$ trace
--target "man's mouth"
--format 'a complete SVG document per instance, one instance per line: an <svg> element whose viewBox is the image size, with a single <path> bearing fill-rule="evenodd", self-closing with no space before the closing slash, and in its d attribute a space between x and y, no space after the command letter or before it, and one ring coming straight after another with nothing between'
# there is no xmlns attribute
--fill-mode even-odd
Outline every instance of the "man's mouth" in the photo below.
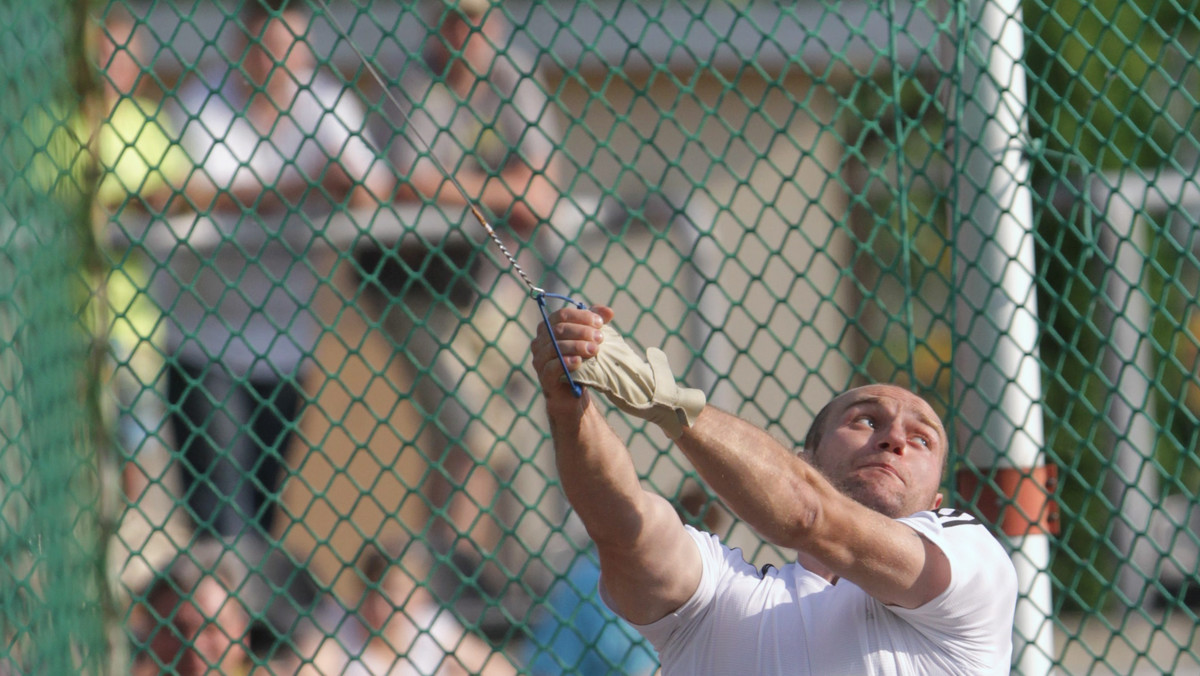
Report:
<svg viewBox="0 0 1200 676"><path fill-rule="evenodd" d="M874 469L891 475L902 482L905 482L896 468L886 463L868 463L860 467L860 469Z"/></svg>

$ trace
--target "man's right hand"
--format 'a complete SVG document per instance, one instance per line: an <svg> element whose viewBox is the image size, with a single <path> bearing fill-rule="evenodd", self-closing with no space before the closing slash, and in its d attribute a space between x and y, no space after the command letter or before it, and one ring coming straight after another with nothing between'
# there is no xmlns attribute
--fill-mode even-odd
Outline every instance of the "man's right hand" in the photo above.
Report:
<svg viewBox="0 0 1200 676"><path fill-rule="evenodd" d="M592 311L567 308L552 315L551 322L563 356L575 382L603 392L614 405L629 414L656 424L672 439L679 438L684 427L691 426L705 406L706 398L702 391L677 385L666 356L661 350L650 348L644 357L630 346L609 324L614 315L613 309L598 305ZM538 344L546 330L542 326L534 343L534 358L546 397L559 396L559 389L566 385L561 365L548 339Z"/></svg>
<svg viewBox="0 0 1200 676"><path fill-rule="evenodd" d="M574 371L587 359L594 357L599 352L603 339L602 327L614 317L614 310L605 306L596 306L590 309L567 307L550 314L550 323L567 368ZM564 375L564 371L544 323L538 325L537 333L531 345L531 358L548 405L552 406L579 401Z"/></svg>

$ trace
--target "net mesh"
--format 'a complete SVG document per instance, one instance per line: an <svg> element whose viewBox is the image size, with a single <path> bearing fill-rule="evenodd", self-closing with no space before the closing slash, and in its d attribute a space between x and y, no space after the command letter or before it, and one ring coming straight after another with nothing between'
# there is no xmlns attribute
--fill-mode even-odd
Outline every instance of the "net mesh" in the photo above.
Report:
<svg viewBox="0 0 1200 676"><path fill-rule="evenodd" d="M259 665L269 673L383 671L403 663L424 674L455 662L471 673L506 667L527 673L654 674L656 653L598 601L596 555L558 488L544 415L526 353L540 316L526 286L465 207L460 189L479 207L537 288L616 308L619 329L635 345L662 347L686 384L798 448L814 413L834 394L862 382L897 381L925 395L945 418L954 442L950 503L986 517L1010 551L1021 577L1012 673L1181 673L1200 668L1196 638L1200 533L1198 441L1200 324L1195 223L1200 26L1195 5L1142 2L911 3L355 1L166 3L13 3L0 10L5 71L0 148L0 421L0 673L180 672L198 664L228 673ZM723 507L661 434L615 412L610 418L648 487L672 500L684 520L717 533L757 565L789 560Z"/></svg>

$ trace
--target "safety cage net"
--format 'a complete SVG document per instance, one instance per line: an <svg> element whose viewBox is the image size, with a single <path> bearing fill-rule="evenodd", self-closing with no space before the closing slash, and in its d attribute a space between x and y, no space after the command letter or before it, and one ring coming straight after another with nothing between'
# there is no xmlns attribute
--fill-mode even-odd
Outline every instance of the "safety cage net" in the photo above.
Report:
<svg viewBox="0 0 1200 676"><path fill-rule="evenodd" d="M600 601L596 551L563 497L529 346L543 315L573 301L614 307L618 331L634 346L662 348L680 380L798 449L815 412L837 392L867 382L897 382L925 396L945 419L953 446L945 504L980 516L1010 553L1020 581L1012 673L1184 673L1198 669L1200 263L1197 259L1200 10L1195 2L1036 0L909 1L605 0L36 1L0 5L0 342L0 673L655 674L655 650ZM608 416L648 489L670 499L685 522L718 534L757 566L790 561L725 507L660 431L612 408Z"/></svg>

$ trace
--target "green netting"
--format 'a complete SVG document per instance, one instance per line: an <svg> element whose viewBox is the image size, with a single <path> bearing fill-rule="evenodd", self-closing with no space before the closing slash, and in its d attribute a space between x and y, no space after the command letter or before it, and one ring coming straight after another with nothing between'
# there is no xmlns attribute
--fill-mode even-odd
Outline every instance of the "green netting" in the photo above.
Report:
<svg viewBox="0 0 1200 676"><path fill-rule="evenodd" d="M385 673L392 667L433 674L442 660L484 672L653 674L655 652L597 600L595 555L558 489L544 415L525 353L540 314L508 260L464 207L460 188L479 206L536 287L616 308L621 331L640 346L661 346L710 400L798 446L814 413L834 393L867 380L905 383L928 397L948 421L956 448L952 503L993 520L1021 575L1013 673L1184 673L1198 669L1200 314L1196 239L1200 22L1196 5L1175 3L983 2L460 2L459 14L485 9L483 28L460 23L442 2L171 3L118 0L112 3L12 2L0 9L5 96L0 97L0 341L0 673L243 671L253 664L273 673ZM684 519L718 533L758 565L789 559L727 512L659 433L613 414L647 485L674 501Z"/></svg>
<svg viewBox="0 0 1200 676"><path fill-rule="evenodd" d="M99 443L97 352L87 337L97 323L87 310L88 287L100 278L91 233L88 205L97 173L86 160L80 138L89 125L79 95L89 88L88 67L80 41L86 21L85 9L62 2L6 4L0 11L0 57L5 63L0 100L0 242L0 421L0 631L0 671L7 673L65 673L100 670L108 666L105 625L111 616L104 556L105 527L112 521L99 491L102 469L108 466Z"/></svg>

